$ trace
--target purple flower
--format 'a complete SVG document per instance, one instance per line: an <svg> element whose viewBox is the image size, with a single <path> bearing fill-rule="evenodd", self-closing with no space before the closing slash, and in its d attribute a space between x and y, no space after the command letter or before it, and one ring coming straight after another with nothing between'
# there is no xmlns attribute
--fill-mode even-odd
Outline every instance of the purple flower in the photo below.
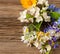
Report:
<svg viewBox="0 0 60 54"><path fill-rule="evenodd" d="M56 12L60 13L60 8L54 8L54 12Z"/></svg>
<svg viewBox="0 0 60 54"><path fill-rule="evenodd" d="M56 44L53 46L54 49L58 47L60 45Z"/></svg>
<svg viewBox="0 0 60 54"><path fill-rule="evenodd" d="M57 22L53 22L53 26L56 27L58 26L58 23Z"/></svg>
<svg viewBox="0 0 60 54"><path fill-rule="evenodd" d="M52 4L47 8L53 10L55 9L55 5L53 4Z"/></svg>
<svg viewBox="0 0 60 54"><path fill-rule="evenodd" d="M57 28L56 33L59 32L60 32L60 29L58 29Z"/></svg>
<svg viewBox="0 0 60 54"><path fill-rule="evenodd" d="M48 41L49 45L52 45L52 41L50 40Z"/></svg>
<svg viewBox="0 0 60 54"><path fill-rule="evenodd" d="M53 35L52 39L55 43L57 40L58 39L54 36Z"/></svg>
<svg viewBox="0 0 60 54"><path fill-rule="evenodd" d="M44 30L45 34L48 30L48 28L45 28Z"/></svg>
<svg viewBox="0 0 60 54"><path fill-rule="evenodd" d="M52 11L60 13L60 8L55 8L57 7L53 4L52 4L47 8L49 9L53 10Z"/></svg>

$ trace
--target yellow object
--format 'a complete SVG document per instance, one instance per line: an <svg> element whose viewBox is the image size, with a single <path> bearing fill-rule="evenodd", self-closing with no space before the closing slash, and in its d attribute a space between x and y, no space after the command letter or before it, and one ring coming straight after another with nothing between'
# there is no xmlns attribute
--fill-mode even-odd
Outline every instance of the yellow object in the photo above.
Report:
<svg viewBox="0 0 60 54"><path fill-rule="evenodd" d="M21 3L23 7L27 9L33 6L36 6L37 0L20 0Z"/></svg>
<svg viewBox="0 0 60 54"><path fill-rule="evenodd" d="M45 36L45 33L40 31L41 32L37 32L37 38L40 39L40 37Z"/></svg>
<svg viewBox="0 0 60 54"><path fill-rule="evenodd" d="M49 36L51 34L48 32L44 34L46 35L44 36Z"/></svg>
<svg viewBox="0 0 60 54"><path fill-rule="evenodd" d="M26 32L29 32L29 30L30 29L26 28Z"/></svg>

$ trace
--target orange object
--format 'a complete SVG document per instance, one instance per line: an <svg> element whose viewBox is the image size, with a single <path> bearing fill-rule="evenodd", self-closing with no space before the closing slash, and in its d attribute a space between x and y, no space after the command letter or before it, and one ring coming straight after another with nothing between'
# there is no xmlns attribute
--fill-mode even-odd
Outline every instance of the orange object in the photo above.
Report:
<svg viewBox="0 0 60 54"><path fill-rule="evenodd" d="M37 0L20 0L20 2L24 8L28 9L29 8L33 6L36 6Z"/></svg>

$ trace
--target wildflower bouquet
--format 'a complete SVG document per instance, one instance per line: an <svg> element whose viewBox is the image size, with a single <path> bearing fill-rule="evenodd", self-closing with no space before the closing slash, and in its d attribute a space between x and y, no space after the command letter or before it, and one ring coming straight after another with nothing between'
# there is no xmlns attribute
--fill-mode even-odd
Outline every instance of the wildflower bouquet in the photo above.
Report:
<svg viewBox="0 0 60 54"><path fill-rule="evenodd" d="M24 11L20 12L20 17L18 18L21 22L25 22L29 23L28 26L24 26L23 29L23 36L21 38L21 42L22 40L25 44L26 42L28 46L33 46L37 47L40 51L41 54L50 54L50 53L54 47L54 50L57 46L58 48L60 41L59 43L60 35L60 8L56 8L55 5L51 4L53 5L49 5L48 2L48 0L20 0L20 1L22 5L25 9Z"/></svg>

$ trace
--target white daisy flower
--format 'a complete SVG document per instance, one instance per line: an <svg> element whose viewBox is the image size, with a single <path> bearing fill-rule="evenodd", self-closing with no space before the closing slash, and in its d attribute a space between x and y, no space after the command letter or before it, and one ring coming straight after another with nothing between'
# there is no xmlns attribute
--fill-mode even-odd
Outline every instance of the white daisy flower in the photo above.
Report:
<svg viewBox="0 0 60 54"><path fill-rule="evenodd" d="M50 16L47 16L47 12L43 12L43 14L42 14L44 18L45 22L50 22Z"/></svg>
<svg viewBox="0 0 60 54"><path fill-rule="evenodd" d="M20 20L22 22L28 21L26 20L25 20L27 12L27 10L23 10L25 11L20 12L20 17L17 19Z"/></svg>
<svg viewBox="0 0 60 54"><path fill-rule="evenodd" d="M36 7L35 9L36 11L35 12L35 16L36 18L40 16L40 8Z"/></svg>
<svg viewBox="0 0 60 54"><path fill-rule="evenodd" d="M49 45L46 46L47 51L50 51L51 50L51 46Z"/></svg>
<svg viewBox="0 0 60 54"><path fill-rule="evenodd" d="M23 35L22 37L21 35L21 41L24 41L25 40Z"/></svg>
<svg viewBox="0 0 60 54"><path fill-rule="evenodd" d="M47 2L46 0L45 4L48 8L49 5L48 0Z"/></svg>
<svg viewBox="0 0 60 54"><path fill-rule="evenodd" d="M43 18L40 16L36 18L36 22L40 23L38 22L43 21Z"/></svg>
<svg viewBox="0 0 60 54"><path fill-rule="evenodd" d="M36 7L33 7L29 9L28 8L28 12L32 15L34 15L35 11L36 11L35 8Z"/></svg>
<svg viewBox="0 0 60 54"><path fill-rule="evenodd" d="M43 0L38 0L37 4L43 4Z"/></svg>

